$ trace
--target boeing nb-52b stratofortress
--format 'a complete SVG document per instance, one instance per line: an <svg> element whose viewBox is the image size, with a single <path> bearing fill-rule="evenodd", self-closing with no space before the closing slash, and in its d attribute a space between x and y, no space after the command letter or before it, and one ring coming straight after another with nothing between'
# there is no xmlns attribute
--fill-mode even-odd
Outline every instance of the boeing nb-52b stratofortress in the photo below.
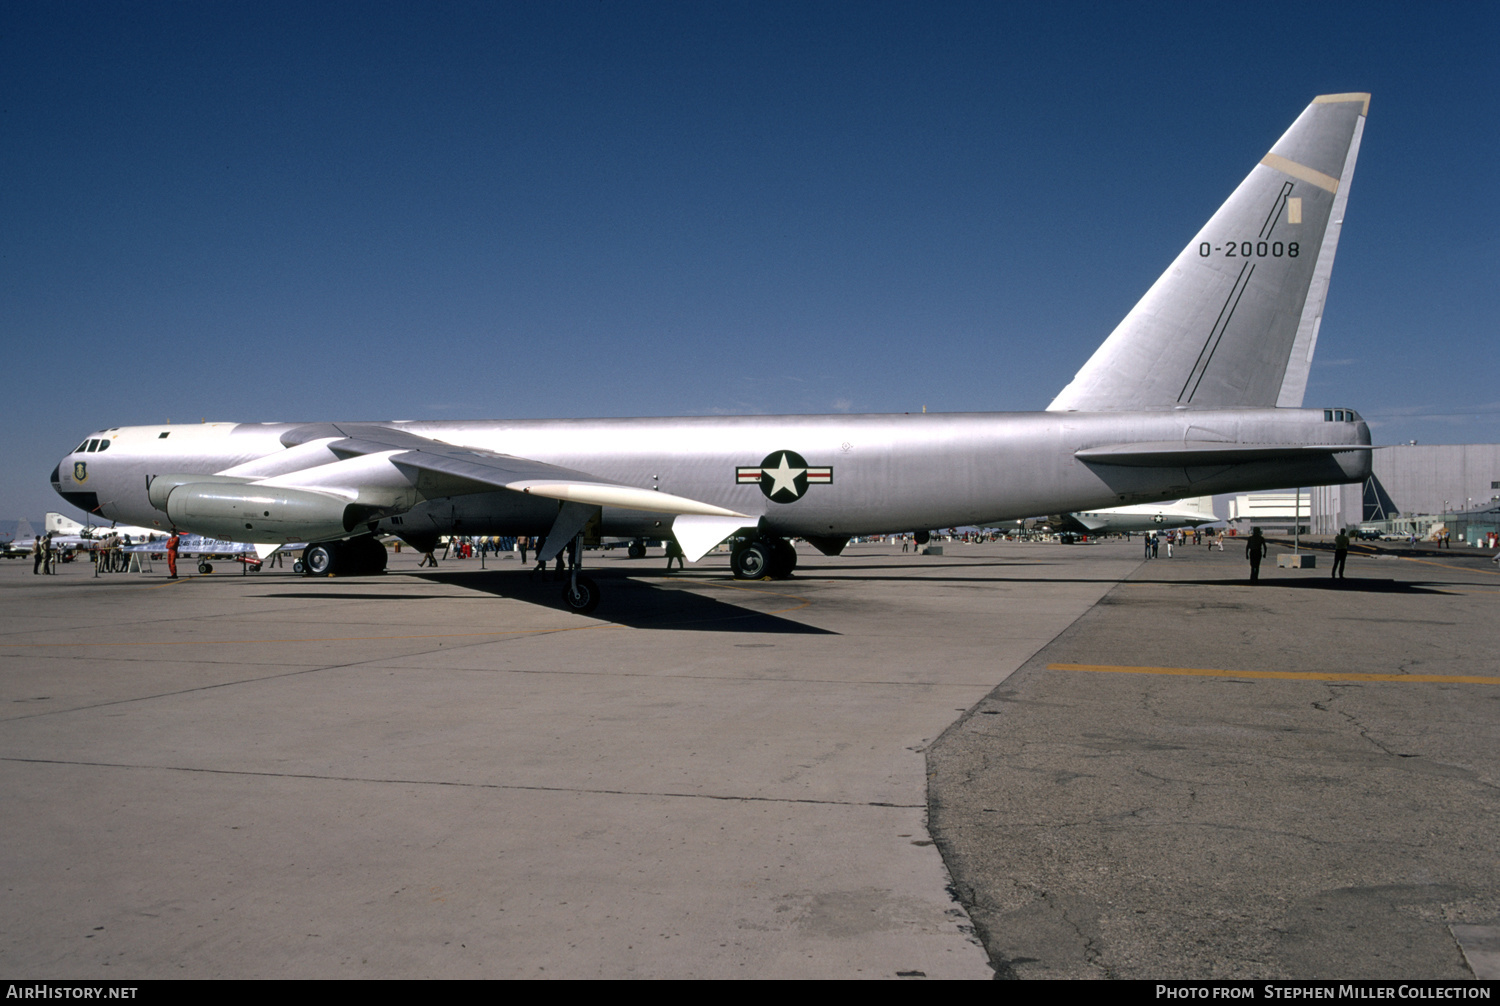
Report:
<svg viewBox="0 0 1500 1006"><path fill-rule="evenodd" d="M673 537L695 562L718 543L732 539L731 568L739 578L787 576L797 560L787 538L802 537L826 554L838 554L851 536L996 521L1286 485L1316 486L1362 481L1370 472L1369 429L1352 409L1301 408L1370 96L1350 93L1320 96L1301 114L1043 413L1015 413L501 421L335 422L121 427L91 434L52 474L53 487L70 503L113 520L256 543L266 555L285 543L308 542L303 565L310 574L376 572L384 567L386 551L373 536L392 533L425 551L442 535L546 535L543 560L569 549L572 573L563 592L568 608L587 613L598 603L598 586L578 572L582 545L591 535Z"/></svg>

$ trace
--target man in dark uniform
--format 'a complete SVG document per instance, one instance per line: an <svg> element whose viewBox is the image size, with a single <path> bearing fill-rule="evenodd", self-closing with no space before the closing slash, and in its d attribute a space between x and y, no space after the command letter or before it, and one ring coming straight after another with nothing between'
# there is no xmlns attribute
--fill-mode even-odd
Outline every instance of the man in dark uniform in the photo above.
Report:
<svg viewBox="0 0 1500 1006"><path fill-rule="evenodd" d="M1258 581L1260 563L1267 553L1267 545L1260 528L1256 527L1247 541L1246 550L1246 556L1250 563L1250 581Z"/></svg>
<svg viewBox="0 0 1500 1006"><path fill-rule="evenodd" d="M1343 579L1345 575L1345 566L1350 540L1347 529L1343 529L1335 538L1335 547L1333 567L1331 575L1334 578Z"/></svg>

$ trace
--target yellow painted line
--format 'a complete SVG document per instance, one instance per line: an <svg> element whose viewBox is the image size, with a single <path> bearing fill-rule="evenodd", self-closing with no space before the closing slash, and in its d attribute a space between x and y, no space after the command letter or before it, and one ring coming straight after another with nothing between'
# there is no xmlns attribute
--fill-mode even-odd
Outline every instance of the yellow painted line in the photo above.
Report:
<svg viewBox="0 0 1500 1006"><path fill-rule="evenodd" d="M136 642L77 642L21 643L0 642L0 649L20 648L87 646L92 647L107 646L130 647L191 645L257 645L275 643L348 642L360 641L409 640L487 637L550 633L624 627L614 623L599 623L591 625L549 628L530 628L469 633L450 633L386 636L322 637L267 639L191 640Z"/></svg>
<svg viewBox="0 0 1500 1006"><path fill-rule="evenodd" d="M1500 685L1500 676L1479 676L1353 673L1241 671L1218 669L1099 665L1055 663L1047 665L1048 670L1064 670L1093 672L1147 674L1157 675L1327 681L1380 681L1414 683L1456 683Z"/></svg>
<svg viewBox="0 0 1500 1006"><path fill-rule="evenodd" d="M1397 556L1405 561L1408 561L1468 572L1479 572L1488 575L1500 575L1500 571L1471 567L1460 567L1445 563L1440 563L1433 561L1404 556Z"/></svg>
<svg viewBox="0 0 1500 1006"><path fill-rule="evenodd" d="M1262 159L1261 164L1333 193L1337 192L1339 184L1338 179L1273 153L1268 153Z"/></svg>

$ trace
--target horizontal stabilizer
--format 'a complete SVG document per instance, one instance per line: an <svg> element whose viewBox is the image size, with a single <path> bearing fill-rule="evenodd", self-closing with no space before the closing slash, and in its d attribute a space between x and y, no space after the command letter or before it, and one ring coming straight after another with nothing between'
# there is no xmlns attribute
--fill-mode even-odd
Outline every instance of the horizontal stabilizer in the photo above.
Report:
<svg viewBox="0 0 1500 1006"><path fill-rule="evenodd" d="M753 518L698 515L683 515L675 518L672 527L673 535L688 561L696 562L717 545L743 528L755 527L758 521Z"/></svg>
<svg viewBox="0 0 1500 1006"><path fill-rule="evenodd" d="M1083 462L1134 467L1177 467L1236 464L1268 460L1304 458L1316 455L1372 450L1369 446L1353 444L1319 445L1262 445L1218 442L1167 441L1163 442L1141 442L1086 448L1075 452L1074 456Z"/></svg>

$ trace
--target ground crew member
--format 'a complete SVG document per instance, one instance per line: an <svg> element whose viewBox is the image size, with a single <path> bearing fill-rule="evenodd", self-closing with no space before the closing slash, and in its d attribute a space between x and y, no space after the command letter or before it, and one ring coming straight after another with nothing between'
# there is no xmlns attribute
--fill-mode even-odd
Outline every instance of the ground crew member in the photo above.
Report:
<svg viewBox="0 0 1500 1006"><path fill-rule="evenodd" d="M1247 541L1246 550L1246 556L1250 563L1250 581L1258 581L1260 563L1267 553L1267 545L1260 528L1256 527Z"/></svg>
<svg viewBox="0 0 1500 1006"><path fill-rule="evenodd" d="M1345 566L1349 547L1350 539L1346 528L1335 537L1335 547L1333 567L1331 574L1333 578L1343 579L1345 574Z"/></svg>
<svg viewBox="0 0 1500 1006"><path fill-rule="evenodd" d="M179 533L174 528L166 542L166 553L169 571L169 579L177 579L177 560L180 541Z"/></svg>

